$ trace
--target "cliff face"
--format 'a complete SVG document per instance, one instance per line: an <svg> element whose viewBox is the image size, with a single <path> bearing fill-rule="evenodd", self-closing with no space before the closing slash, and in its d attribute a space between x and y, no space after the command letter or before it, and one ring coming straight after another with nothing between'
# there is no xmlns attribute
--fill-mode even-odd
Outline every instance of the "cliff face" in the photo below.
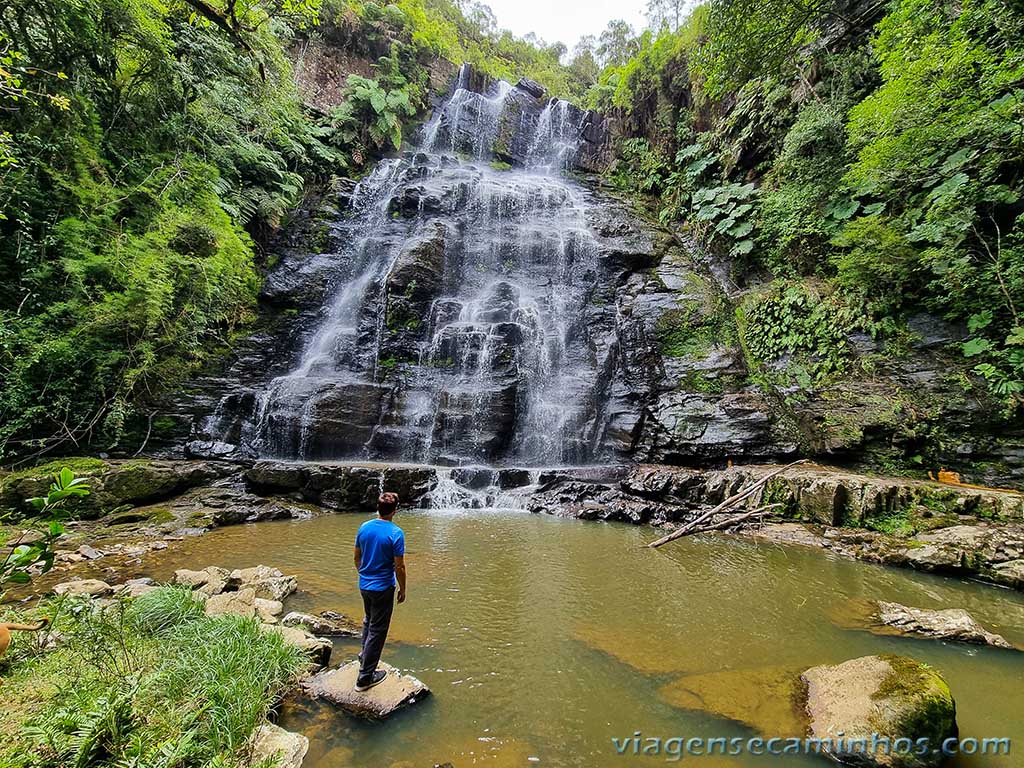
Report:
<svg viewBox="0 0 1024 768"><path fill-rule="evenodd" d="M909 319L907 343L897 353L862 334L843 339L852 361L846 374L796 386L786 374L791 359L757 360L743 343L742 306L759 287L737 288L729 277L734 266L705 252L692 241L649 222L645 215L586 181L586 205L580 207L596 250L580 321L588 339L580 351L593 377L578 444L563 457L708 466L802 455L873 471L950 468L962 472L965 480L1011 487L1024 482L1024 429L1007 427L995 403L962 383L966 368L951 346L962 339L964 330L924 314ZM244 432L262 407L259 393L271 379L294 369L327 298L344 279L339 256L351 236L351 184L341 184L302 216L277 246L276 263L261 291L266 330L241 342L225 376L207 377L171 406L182 428L169 450L180 451L186 441L193 456L252 457ZM397 369L383 374L384 383L345 389L322 426L336 433L320 457L403 458L399 430L378 427L408 392L401 372L423 356L436 300L444 292L446 255L465 238L467 195L481 183L479 170L451 177L447 186L429 181L433 161L409 156L410 170L385 203L394 218L414 225L404 237L410 244L382 278L385 302L378 310L389 326L377 357ZM429 129L454 153L476 146L486 123L494 161L529 166L539 132L572 148L557 158L572 170L601 172L613 158L610 121L547 96L538 84L524 80L503 90L501 100L471 99L438 113ZM306 50L298 68L301 86L315 104L326 110L338 94L329 87L347 66L336 52ZM515 370L507 369L502 391L509 396L493 401L493 432L479 460L510 460L502 430L512 430L518 412ZM448 100L457 88L478 95L494 94L495 82L465 66L458 75L438 65L438 84L449 74ZM521 339L501 338L507 364L515 366Z"/></svg>

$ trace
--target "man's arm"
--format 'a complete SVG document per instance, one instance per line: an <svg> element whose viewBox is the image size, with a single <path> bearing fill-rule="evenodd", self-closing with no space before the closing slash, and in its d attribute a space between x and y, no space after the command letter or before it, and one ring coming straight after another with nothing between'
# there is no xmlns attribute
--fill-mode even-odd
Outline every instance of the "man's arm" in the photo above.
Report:
<svg viewBox="0 0 1024 768"><path fill-rule="evenodd" d="M404 555L399 556L395 556L394 561L396 577L398 585L397 603L403 603L406 598L406 569Z"/></svg>
<svg viewBox="0 0 1024 768"><path fill-rule="evenodd" d="M361 550L359 546L354 546L354 561L355 569L358 571L361 565Z"/></svg>

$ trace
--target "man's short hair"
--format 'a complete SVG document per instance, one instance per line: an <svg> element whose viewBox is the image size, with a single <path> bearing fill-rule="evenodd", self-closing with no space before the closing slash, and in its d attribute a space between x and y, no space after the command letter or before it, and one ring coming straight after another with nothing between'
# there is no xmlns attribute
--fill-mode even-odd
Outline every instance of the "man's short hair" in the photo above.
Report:
<svg viewBox="0 0 1024 768"><path fill-rule="evenodd" d="M377 507L378 514L385 516L392 515L396 510L399 503L399 498L397 494L392 492L384 492L379 497Z"/></svg>

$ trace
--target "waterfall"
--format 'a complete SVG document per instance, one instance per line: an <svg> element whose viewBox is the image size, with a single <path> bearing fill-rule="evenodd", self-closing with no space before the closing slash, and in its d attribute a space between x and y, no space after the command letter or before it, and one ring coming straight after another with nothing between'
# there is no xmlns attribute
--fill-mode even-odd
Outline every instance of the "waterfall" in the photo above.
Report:
<svg viewBox="0 0 1024 768"><path fill-rule="evenodd" d="M255 396L256 404L240 428L240 441L251 456L293 459L385 460L447 465L551 466L592 462L601 368L591 333L592 296L600 273L596 240L588 222L588 194L563 173L579 142L581 111L556 98L527 110L522 92L499 80L481 93L471 90L468 69L463 66L452 94L422 129L416 149L383 162L355 188L350 209L333 225L341 245L333 256L335 284L293 370L268 382ZM436 497L461 495L463 506L513 504L516 500L485 493L468 501L452 479L439 476ZM504 171L492 160L514 145L526 159Z"/></svg>

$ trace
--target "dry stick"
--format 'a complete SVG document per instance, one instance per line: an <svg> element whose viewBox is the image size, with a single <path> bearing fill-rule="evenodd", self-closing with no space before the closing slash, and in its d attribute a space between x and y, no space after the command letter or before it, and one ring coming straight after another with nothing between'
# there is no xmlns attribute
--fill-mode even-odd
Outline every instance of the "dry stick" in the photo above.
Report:
<svg viewBox="0 0 1024 768"><path fill-rule="evenodd" d="M725 520L688 530L686 535L690 535L709 532L729 528L743 523L749 519L755 517L763 517L771 510L784 506L778 503L766 505L747 512L734 515Z"/></svg>
<svg viewBox="0 0 1024 768"><path fill-rule="evenodd" d="M741 501L747 498L767 483L767 481L797 465L806 463L807 459L800 459L769 473L754 483L730 497L708 512L691 522L663 537L645 546L649 548L656 548L685 535L696 526L714 516L734 506Z"/></svg>

